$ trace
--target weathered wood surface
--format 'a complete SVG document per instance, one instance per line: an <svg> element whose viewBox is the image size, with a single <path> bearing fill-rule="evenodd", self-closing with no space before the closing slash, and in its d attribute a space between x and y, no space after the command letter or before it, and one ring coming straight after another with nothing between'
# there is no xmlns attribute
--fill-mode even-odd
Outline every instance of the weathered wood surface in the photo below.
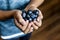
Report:
<svg viewBox="0 0 60 40"><path fill-rule="evenodd" d="M33 33L30 40L60 40L60 0L45 0L45 1L39 8L43 13L44 18L43 21L43 25L42 25L40 29L39 27L39 30L33 32Z"/></svg>

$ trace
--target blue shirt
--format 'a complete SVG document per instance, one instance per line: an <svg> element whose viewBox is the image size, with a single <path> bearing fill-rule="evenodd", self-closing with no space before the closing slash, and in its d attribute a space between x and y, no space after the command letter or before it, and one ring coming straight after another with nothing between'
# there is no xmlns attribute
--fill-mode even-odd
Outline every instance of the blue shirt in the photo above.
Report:
<svg viewBox="0 0 60 40"><path fill-rule="evenodd" d="M8 20L2 21L0 19L0 27L1 31L0 29L1 33L0 33L2 37L2 38L11 36L11 35L18 34L15 36L20 37L22 36L25 35L19 28L18 30L18 26L17 28L14 22L14 18L10 18L12 19L6 19ZM30 1L31 0L0 0L0 10L11 10L18 9L22 10L27 6ZM19 33L20 35L18 35ZM20 34L20 33L21 33L22 34ZM14 37L12 37L12 38L13 38ZM8 38L6 38L6 39L7 39Z"/></svg>

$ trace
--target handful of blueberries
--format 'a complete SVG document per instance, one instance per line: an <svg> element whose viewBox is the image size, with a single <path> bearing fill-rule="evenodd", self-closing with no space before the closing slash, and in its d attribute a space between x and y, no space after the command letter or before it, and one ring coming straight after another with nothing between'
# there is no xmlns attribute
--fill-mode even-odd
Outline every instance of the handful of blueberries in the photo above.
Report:
<svg viewBox="0 0 60 40"><path fill-rule="evenodd" d="M39 15L38 16L39 12L38 10L31 11L33 10L28 10L27 13L24 9L22 12L22 16L25 21L28 20L30 21L28 22L33 22L31 21L37 20L37 18Z"/></svg>

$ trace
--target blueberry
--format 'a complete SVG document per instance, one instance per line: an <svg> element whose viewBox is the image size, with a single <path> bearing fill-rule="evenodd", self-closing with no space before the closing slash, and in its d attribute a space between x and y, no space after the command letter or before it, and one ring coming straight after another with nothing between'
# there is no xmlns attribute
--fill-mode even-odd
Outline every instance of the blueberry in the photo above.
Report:
<svg viewBox="0 0 60 40"><path fill-rule="evenodd" d="M37 14L38 16L39 12L38 10L34 10L33 12L36 16Z"/></svg>
<svg viewBox="0 0 60 40"><path fill-rule="evenodd" d="M29 22L32 22L32 18L29 18Z"/></svg>
<svg viewBox="0 0 60 40"><path fill-rule="evenodd" d="M32 22L33 21L37 18L32 18Z"/></svg>
<svg viewBox="0 0 60 40"><path fill-rule="evenodd" d="M36 20L38 18L35 17L31 19L33 20L32 21Z"/></svg>
<svg viewBox="0 0 60 40"><path fill-rule="evenodd" d="M29 16L31 15L27 15L26 17L28 21L29 20L30 23L32 21L32 18Z"/></svg>
<svg viewBox="0 0 60 40"><path fill-rule="evenodd" d="M26 19L26 11L24 9L22 12L22 16L25 21Z"/></svg>
<svg viewBox="0 0 60 40"><path fill-rule="evenodd" d="M30 15L27 15L28 18L30 18Z"/></svg>
<svg viewBox="0 0 60 40"><path fill-rule="evenodd" d="M38 17L38 15L32 14L31 17L33 19Z"/></svg>
<svg viewBox="0 0 60 40"><path fill-rule="evenodd" d="M24 9L22 12L22 16L24 20L29 20L29 22L31 22L37 19L39 11L38 10L34 10L32 13L32 10L28 10L28 11L27 13Z"/></svg>
<svg viewBox="0 0 60 40"><path fill-rule="evenodd" d="M26 16L27 21L28 19L29 21L30 16L28 13Z"/></svg>
<svg viewBox="0 0 60 40"><path fill-rule="evenodd" d="M32 10L28 10L27 14L31 15L32 14Z"/></svg>
<svg viewBox="0 0 60 40"><path fill-rule="evenodd" d="M32 15L31 18L35 18L36 16L37 15Z"/></svg>
<svg viewBox="0 0 60 40"><path fill-rule="evenodd" d="M22 17L25 18L26 16L26 11L22 11Z"/></svg>
<svg viewBox="0 0 60 40"><path fill-rule="evenodd" d="M36 19L38 16L39 15L35 15Z"/></svg>
<svg viewBox="0 0 60 40"><path fill-rule="evenodd" d="M23 13L22 16L24 19L26 17L26 13Z"/></svg>
<svg viewBox="0 0 60 40"><path fill-rule="evenodd" d="M34 18L34 21L38 20L36 19L38 18Z"/></svg>

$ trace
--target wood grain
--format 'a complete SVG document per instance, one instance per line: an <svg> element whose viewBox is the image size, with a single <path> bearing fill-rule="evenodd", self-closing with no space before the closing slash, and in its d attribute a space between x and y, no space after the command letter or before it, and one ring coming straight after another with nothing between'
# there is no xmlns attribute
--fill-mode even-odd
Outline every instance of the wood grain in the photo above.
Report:
<svg viewBox="0 0 60 40"><path fill-rule="evenodd" d="M33 33L30 40L60 40L60 0L45 0L45 1L39 8L42 12L44 17L43 21L43 25L42 25L40 29L39 27L39 30L33 32Z"/></svg>

